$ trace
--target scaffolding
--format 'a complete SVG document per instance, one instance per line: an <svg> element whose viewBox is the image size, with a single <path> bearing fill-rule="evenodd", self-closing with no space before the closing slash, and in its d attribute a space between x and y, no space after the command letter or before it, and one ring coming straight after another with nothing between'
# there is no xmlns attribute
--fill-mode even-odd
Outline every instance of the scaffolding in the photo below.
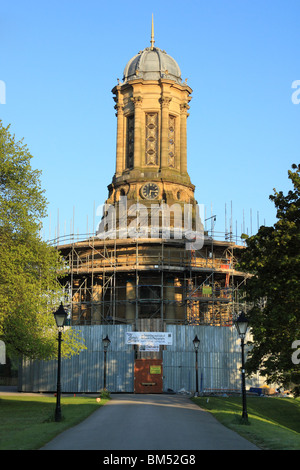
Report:
<svg viewBox="0 0 300 470"><path fill-rule="evenodd" d="M177 324L231 326L233 319L240 309L243 301L240 287L245 283L248 275L236 270L238 254L242 248L231 241L217 241L206 234L203 247L198 250L187 250L184 240L166 239L109 239L103 240L86 233L81 240L61 238L54 242L65 260L67 268L60 281L64 291L64 303L69 312L72 325L121 324L134 324L137 329L143 323L149 325Z"/></svg>

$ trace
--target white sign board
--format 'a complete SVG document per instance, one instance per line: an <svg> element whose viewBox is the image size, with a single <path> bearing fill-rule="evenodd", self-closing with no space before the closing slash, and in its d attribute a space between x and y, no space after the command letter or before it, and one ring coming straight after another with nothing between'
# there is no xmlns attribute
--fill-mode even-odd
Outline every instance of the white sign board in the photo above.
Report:
<svg viewBox="0 0 300 470"><path fill-rule="evenodd" d="M126 344L150 345L154 346L165 345L172 345L172 333L158 332L126 332Z"/></svg>
<svg viewBox="0 0 300 470"><path fill-rule="evenodd" d="M150 352L158 352L160 350L160 346L158 345L154 345L146 344L144 345L139 345L139 351Z"/></svg>

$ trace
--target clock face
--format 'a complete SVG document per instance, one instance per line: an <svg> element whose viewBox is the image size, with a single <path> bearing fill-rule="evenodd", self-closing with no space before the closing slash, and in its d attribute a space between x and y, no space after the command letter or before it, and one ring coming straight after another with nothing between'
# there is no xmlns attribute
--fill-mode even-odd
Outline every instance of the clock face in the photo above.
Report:
<svg viewBox="0 0 300 470"><path fill-rule="evenodd" d="M157 184L153 183L147 183L142 187L141 192L141 193L144 198L152 200L157 198L159 193L159 188Z"/></svg>

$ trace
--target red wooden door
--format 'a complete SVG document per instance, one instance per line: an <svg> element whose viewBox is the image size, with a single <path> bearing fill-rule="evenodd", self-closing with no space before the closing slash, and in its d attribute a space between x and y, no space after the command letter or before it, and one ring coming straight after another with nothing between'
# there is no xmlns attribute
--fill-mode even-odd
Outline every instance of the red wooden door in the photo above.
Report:
<svg viewBox="0 0 300 470"><path fill-rule="evenodd" d="M161 359L135 359L134 376L134 393L163 393L163 368Z"/></svg>

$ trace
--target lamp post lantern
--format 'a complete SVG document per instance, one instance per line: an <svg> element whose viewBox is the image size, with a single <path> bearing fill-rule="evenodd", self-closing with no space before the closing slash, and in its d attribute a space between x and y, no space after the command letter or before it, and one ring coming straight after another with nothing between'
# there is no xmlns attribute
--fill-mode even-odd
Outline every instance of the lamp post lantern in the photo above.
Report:
<svg viewBox="0 0 300 470"><path fill-rule="evenodd" d="M245 372L244 349L244 341L247 331L249 322L244 313L243 311L235 321L234 323L241 340L242 358L242 395L243 409L242 416L243 420L247 422L248 420L247 408L246 403L246 399L245 376Z"/></svg>
<svg viewBox="0 0 300 470"><path fill-rule="evenodd" d="M106 356L108 348L111 342L107 334L106 337L102 339L103 346L104 350L104 378L103 382L104 382L103 388L106 389Z"/></svg>
<svg viewBox="0 0 300 470"><path fill-rule="evenodd" d="M54 311L55 322L58 328L58 357L57 380L57 387L56 402L55 417L55 421L61 421L61 406L60 402L61 394L61 382L60 378L61 370L61 349L62 335L62 331L67 315L61 302L61 304L55 313Z"/></svg>
<svg viewBox="0 0 300 470"><path fill-rule="evenodd" d="M197 396L199 395L198 384L198 351L200 343L200 340L199 340L197 335L196 335L193 341L194 348L196 357L195 365L196 375L196 389L195 396Z"/></svg>

